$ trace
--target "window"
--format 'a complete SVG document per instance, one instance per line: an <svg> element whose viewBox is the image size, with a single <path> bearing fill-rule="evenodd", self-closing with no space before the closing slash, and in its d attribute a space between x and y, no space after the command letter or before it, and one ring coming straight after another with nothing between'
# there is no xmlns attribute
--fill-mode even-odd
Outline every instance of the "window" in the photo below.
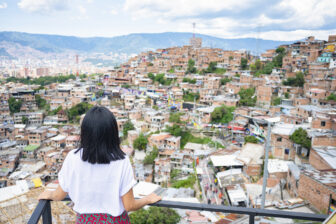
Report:
<svg viewBox="0 0 336 224"><path fill-rule="evenodd" d="M288 155L289 153L289 149L285 149L285 154Z"/></svg>
<svg viewBox="0 0 336 224"><path fill-rule="evenodd" d="M277 140L277 142L282 142L282 137L278 137Z"/></svg>
<svg viewBox="0 0 336 224"><path fill-rule="evenodd" d="M321 121L321 125L323 128L326 124L326 122L325 121Z"/></svg>

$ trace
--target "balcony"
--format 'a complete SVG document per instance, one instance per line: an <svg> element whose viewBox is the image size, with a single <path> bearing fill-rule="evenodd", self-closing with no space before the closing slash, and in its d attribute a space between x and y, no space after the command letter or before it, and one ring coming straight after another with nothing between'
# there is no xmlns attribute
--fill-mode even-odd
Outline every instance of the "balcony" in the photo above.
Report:
<svg viewBox="0 0 336 224"><path fill-rule="evenodd" d="M269 217L273 217L304 220L311 221L317 221L322 222L327 219L327 215L321 214L316 214L297 212L283 211L251 208L214 205L209 204L191 203L180 202L166 201L162 200L149 206L154 206L172 208L192 210L227 213L242 214L249 216L249 224L255 224L255 218L259 216ZM51 206L49 200L40 200L38 204L30 218L27 224L37 224L42 215L43 224L52 224ZM69 197L64 200L69 201L70 199Z"/></svg>

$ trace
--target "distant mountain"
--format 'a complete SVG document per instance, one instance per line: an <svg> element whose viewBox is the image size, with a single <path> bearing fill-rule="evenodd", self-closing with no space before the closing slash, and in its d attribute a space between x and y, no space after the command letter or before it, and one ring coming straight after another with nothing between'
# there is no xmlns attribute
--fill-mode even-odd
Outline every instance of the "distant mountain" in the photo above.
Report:
<svg viewBox="0 0 336 224"><path fill-rule="evenodd" d="M12 45L24 47L44 53L61 53L66 51L105 53L109 52L130 53L138 53L143 51L169 47L187 45L192 34L192 33L167 32L165 33L143 33L112 37L111 38L101 37L84 38L72 36L51 35L41 34L34 34L18 32L0 32L0 46L5 50L2 50L2 54L6 54L6 48L12 47ZM245 49L254 52L256 51L256 46L259 46L259 52L274 48L282 44L287 44L292 42L267 40L251 38L226 39L200 34L196 34L196 37L201 37L203 40L203 46L220 48L228 50L236 50Z"/></svg>

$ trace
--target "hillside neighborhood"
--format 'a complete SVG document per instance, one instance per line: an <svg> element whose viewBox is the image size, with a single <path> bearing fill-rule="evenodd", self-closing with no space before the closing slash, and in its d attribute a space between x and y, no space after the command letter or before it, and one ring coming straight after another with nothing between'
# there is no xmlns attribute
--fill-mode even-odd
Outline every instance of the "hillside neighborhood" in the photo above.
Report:
<svg viewBox="0 0 336 224"><path fill-rule="evenodd" d="M26 223L37 203L36 194L44 188L55 188L58 183L58 173L68 152L77 148L80 138L80 124L86 112L95 105L107 107L117 118L122 150L130 156L137 184L134 188L135 196L140 197L154 191L162 196L164 200L257 208L283 209L311 213L331 214L336 209L336 35L330 35L328 40L319 40L312 36L303 40L280 46L257 55L245 50L225 50L217 48L202 47L202 38L191 37L189 45L166 48L143 52L112 68L96 73L74 64L72 73L53 74L49 67L23 68L13 71L12 66L1 66L0 71L0 223ZM247 223L248 217L237 214L176 209L180 217L179 223ZM53 216L61 223L73 223L75 214L71 209L72 203L57 202L57 209L53 209ZM260 217L260 223L282 223L282 219L274 220ZM262 193L264 177L266 186L264 199Z"/></svg>

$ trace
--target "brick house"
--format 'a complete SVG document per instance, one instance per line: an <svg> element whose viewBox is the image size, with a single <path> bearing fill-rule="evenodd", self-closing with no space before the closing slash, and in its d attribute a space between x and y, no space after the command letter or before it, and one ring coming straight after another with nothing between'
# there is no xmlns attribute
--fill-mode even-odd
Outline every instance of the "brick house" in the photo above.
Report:
<svg viewBox="0 0 336 224"><path fill-rule="evenodd" d="M257 95L257 104L263 107L264 107L268 108L271 104L272 96L272 87L270 86L258 86L257 89L256 93Z"/></svg>
<svg viewBox="0 0 336 224"><path fill-rule="evenodd" d="M309 162L315 169L320 170L336 169L336 147L330 146L315 146L310 150L309 161Z"/></svg>
<svg viewBox="0 0 336 224"><path fill-rule="evenodd" d="M288 160L294 160L295 156L295 152L292 141L289 138L296 128L296 126L295 125L285 124L277 124L276 126L272 128L271 135L271 139L270 146L271 144L272 155L276 158Z"/></svg>
<svg viewBox="0 0 336 224"><path fill-rule="evenodd" d="M321 212L326 213L328 210L330 194L335 201L336 197L336 170L326 170L320 171L313 169L308 169L306 170L302 170L300 176L298 191L299 196L309 202L313 206Z"/></svg>

